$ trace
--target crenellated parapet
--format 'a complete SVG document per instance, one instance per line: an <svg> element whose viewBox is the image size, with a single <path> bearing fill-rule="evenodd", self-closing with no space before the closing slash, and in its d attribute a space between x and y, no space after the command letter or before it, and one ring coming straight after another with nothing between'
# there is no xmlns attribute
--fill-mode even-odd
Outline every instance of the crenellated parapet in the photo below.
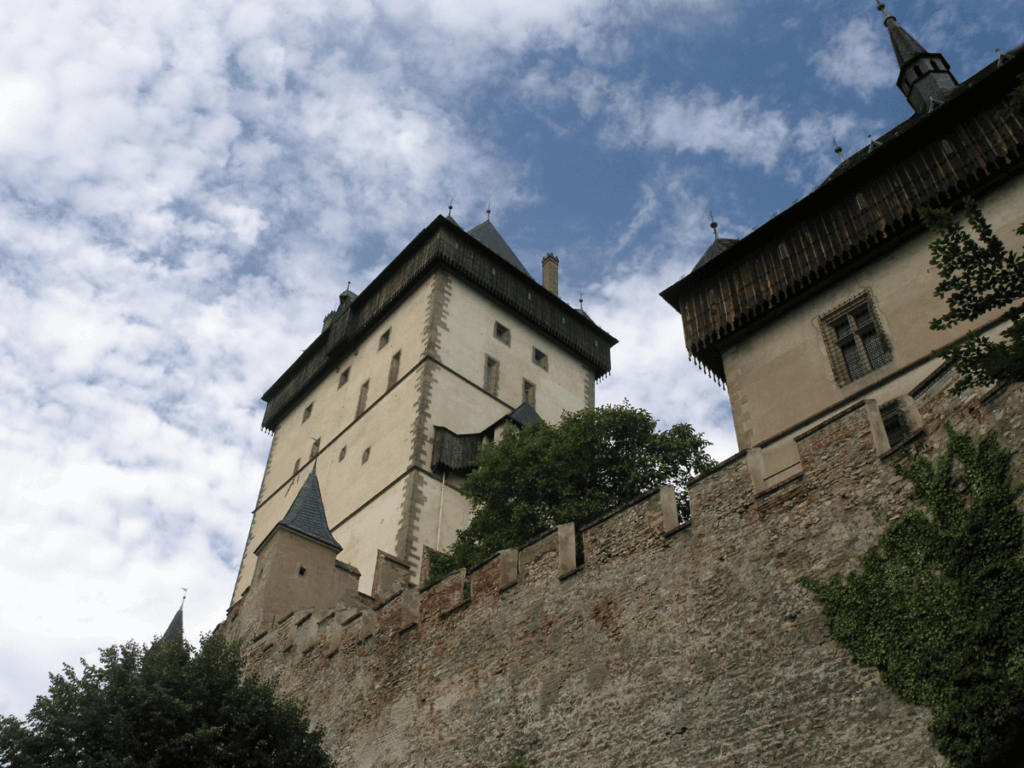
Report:
<svg viewBox="0 0 1024 768"><path fill-rule="evenodd" d="M898 446L878 442L873 401L863 401L806 430L798 437L800 471L775 484L755 484L748 452L737 454L691 484L691 522L678 526L672 488L656 490L580 529L581 553L574 525L555 528L520 548L501 551L472 569L456 571L424 589L406 584L403 563L381 552L374 577L374 596L347 592L331 607L300 607L275 615L262 609L256 583L220 629L240 642L250 670L280 676L280 693L306 700L313 723L326 727L326 745L339 766L503 765L522 748L546 766L789 764L798 758L809 765L940 765L927 729L930 711L902 702L882 684L875 669L858 666L830 637L819 606L797 581L803 574L821 578L851 570L890 521L909 509L907 482L894 472L905 453L933 455L945 444L944 421L977 433L998 428L1006 445L1018 449L1023 439L1024 388L1016 384L965 398L950 394L956 375L946 367L921 384L913 394L921 418L919 426Z"/></svg>

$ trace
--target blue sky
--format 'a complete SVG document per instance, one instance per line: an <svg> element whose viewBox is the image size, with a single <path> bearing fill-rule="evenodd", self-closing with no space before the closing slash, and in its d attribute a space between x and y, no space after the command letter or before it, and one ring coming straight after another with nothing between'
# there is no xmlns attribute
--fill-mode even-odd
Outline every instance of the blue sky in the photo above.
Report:
<svg viewBox="0 0 1024 768"><path fill-rule="evenodd" d="M710 243L709 207L726 237L741 237L810 191L836 164L833 137L850 153L912 114L897 89L895 61L875 2L687 0L494 0L488 4L418 0L291 0L127 2L123 0L8 1L0 26L0 474L4 482L0 560L5 595L0 636L0 713L24 714L62 662L97 658L96 648L162 633L187 586L186 629L192 641L224 617L271 438L260 430L262 393L312 339L349 280L357 292L454 198L454 217L467 228L490 218L537 278L546 251L560 256L560 289L617 338L612 375L598 386L599 402L630 401L651 411L665 425L689 421L713 441L717 459L736 451L726 394L687 361L679 317L656 295L690 269ZM887 9L930 50L942 51L961 81L1024 38L1018 2L894 0Z"/></svg>

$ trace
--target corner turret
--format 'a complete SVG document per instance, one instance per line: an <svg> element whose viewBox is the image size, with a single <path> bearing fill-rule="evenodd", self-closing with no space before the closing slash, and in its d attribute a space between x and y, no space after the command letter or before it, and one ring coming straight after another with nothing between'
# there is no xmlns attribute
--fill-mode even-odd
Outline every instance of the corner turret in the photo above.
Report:
<svg viewBox="0 0 1024 768"><path fill-rule="evenodd" d="M949 64L941 53L927 52L920 43L901 27L895 16L885 11L885 3L877 2L877 9L885 15L884 23L888 31L900 70L896 83L917 115L926 114L943 103L959 84L951 72Z"/></svg>

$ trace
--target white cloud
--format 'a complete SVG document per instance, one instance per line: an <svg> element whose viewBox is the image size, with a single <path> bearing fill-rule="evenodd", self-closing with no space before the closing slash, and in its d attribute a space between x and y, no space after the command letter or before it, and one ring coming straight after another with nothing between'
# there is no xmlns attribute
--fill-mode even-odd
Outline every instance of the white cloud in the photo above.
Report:
<svg viewBox="0 0 1024 768"><path fill-rule="evenodd" d="M808 62L815 66L817 77L829 84L853 89L861 99L868 102L876 89L894 87L898 73L893 53L887 44L887 33L877 25L870 25L866 20L857 18L850 21L830 39L826 46L812 55Z"/></svg>

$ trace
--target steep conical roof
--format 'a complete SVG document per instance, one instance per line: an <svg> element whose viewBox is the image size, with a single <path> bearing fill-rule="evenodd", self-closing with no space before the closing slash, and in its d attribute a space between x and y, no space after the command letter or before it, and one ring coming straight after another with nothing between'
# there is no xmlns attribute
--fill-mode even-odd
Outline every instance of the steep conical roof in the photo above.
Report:
<svg viewBox="0 0 1024 768"><path fill-rule="evenodd" d="M467 233L525 274L529 275L528 271L504 240L489 219L468 231Z"/></svg>
<svg viewBox="0 0 1024 768"><path fill-rule="evenodd" d="M693 269L699 268L710 262L734 244L739 242L739 239L716 238L712 244L705 252Z"/></svg>
<svg viewBox="0 0 1024 768"><path fill-rule="evenodd" d="M181 643L183 639L183 604L178 610L162 636L154 645L154 646L160 643L169 642Z"/></svg>
<svg viewBox="0 0 1024 768"><path fill-rule="evenodd" d="M958 85L943 54L929 52L899 24L895 16L885 11L885 4L878 0L877 9L885 14L884 23L888 31L900 70L897 85L917 114L929 113L935 106L943 103Z"/></svg>
<svg viewBox="0 0 1024 768"><path fill-rule="evenodd" d="M884 23L889 32L892 46L895 53L898 65L901 69L909 62L927 53L923 46L900 25L895 16L887 15Z"/></svg>
<svg viewBox="0 0 1024 768"><path fill-rule="evenodd" d="M333 537L327 524L315 464L286 515L276 527L286 528L340 551L342 548Z"/></svg>

